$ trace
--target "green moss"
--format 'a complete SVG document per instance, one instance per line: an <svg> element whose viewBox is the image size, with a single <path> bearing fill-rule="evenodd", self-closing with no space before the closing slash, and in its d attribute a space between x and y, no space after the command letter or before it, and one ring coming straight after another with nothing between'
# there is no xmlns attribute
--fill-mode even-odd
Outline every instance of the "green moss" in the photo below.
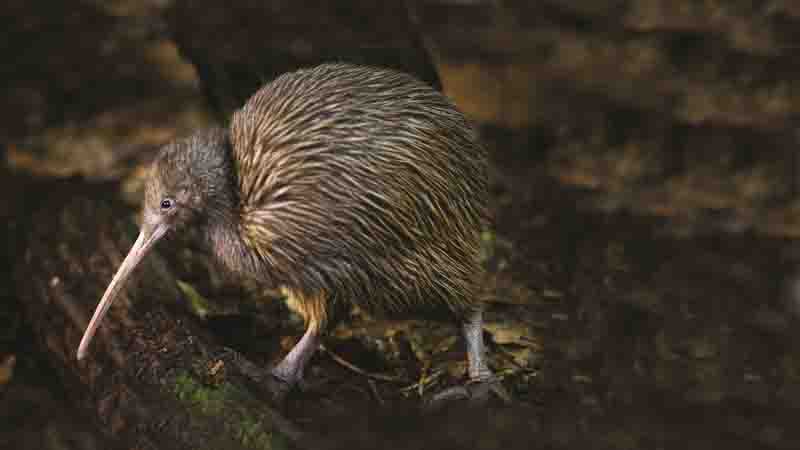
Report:
<svg viewBox="0 0 800 450"><path fill-rule="evenodd" d="M183 293L185 297L189 302L192 312L199 317L204 318L208 315L209 309L209 302L201 295L198 292L194 287L189 284L179 280L177 282L178 286Z"/></svg>
<svg viewBox="0 0 800 450"><path fill-rule="evenodd" d="M228 432L237 439L246 448L275 450L288 448L288 441L282 436L265 427L262 423L269 423L268 419L252 416L243 408L237 406L237 400L243 399L245 394L229 383L225 382L215 386L208 386L199 382L188 373L181 373L174 379L174 392L179 400L187 404L201 414L208 416L218 416L225 413L224 423L228 424ZM238 422L235 418L239 418Z"/></svg>
<svg viewBox="0 0 800 450"><path fill-rule="evenodd" d="M481 246L480 259L482 263L489 261L493 256L495 252L496 240L495 234L491 231L488 230L481 233Z"/></svg>
<svg viewBox="0 0 800 450"><path fill-rule="evenodd" d="M175 381L175 392L179 400L190 403L194 407L198 408L203 414L211 415L215 415L220 413L226 401L230 401L232 390L229 384L225 383L218 386L206 386L198 382L193 378L187 374L180 374Z"/></svg>

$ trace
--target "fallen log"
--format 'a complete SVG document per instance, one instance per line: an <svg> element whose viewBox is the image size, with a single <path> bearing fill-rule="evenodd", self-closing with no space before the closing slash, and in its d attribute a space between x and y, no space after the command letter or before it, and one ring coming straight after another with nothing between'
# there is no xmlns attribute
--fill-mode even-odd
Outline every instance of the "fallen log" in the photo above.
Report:
<svg viewBox="0 0 800 450"><path fill-rule="evenodd" d="M26 207L36 205L19 228L14 251L20 256L14 275L26 317L36 334L41 348L77 406L95 414L102 429L126 448L145 449L258 449L285 448L288 441L302 447L321 448L263 401L267 398L258 388L263 371L232 350L220 346L203 328L185 305L173 275L157 253L149 256L105 320L87 358L77 362L75 352L92 312L105 287L133 241L136 233L131 210L115 197L119 187L110 182L102 184L73 181L42 181L26 188Z"/></svg>

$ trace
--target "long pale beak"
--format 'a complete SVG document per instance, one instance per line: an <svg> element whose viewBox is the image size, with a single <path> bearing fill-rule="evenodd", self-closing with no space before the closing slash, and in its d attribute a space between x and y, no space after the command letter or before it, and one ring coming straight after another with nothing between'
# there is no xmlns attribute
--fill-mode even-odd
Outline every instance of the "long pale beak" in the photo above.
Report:
<svg viewBox="0 0 800 450"><path fill-rule="evenodd" d="M158 240L166 234L168 227L165 223L152 226L144 225L136 241L125 258L106 290L81 340L77 353L77 359L81 360L86 356L89 344L94 336L101 321L131 273Z"/></svg>

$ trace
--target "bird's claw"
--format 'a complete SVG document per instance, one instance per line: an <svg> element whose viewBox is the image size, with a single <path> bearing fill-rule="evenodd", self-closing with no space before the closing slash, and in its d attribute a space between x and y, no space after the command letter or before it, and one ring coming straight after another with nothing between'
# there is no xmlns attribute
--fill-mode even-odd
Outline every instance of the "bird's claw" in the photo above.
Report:
<svg viewBox="0 0 800 450"><path fill-rule="evenodd" d="M493 394L504 403L510 403L512 399L510 395L500 381L496 378L492 378L480 380L470 380L466 384L452 387L439 392L426 401L423 407L424 411L429 413L438 411L448 405L458 401L467 401L469 406L484 406Z"/></svg>
<svg viewBox="0 0 800 450"><path fill-rule="evenodd" d="M265 382L265 387L270 397L270 399L274 405L280 406L284 405L290 391L292 390L293 386L290 382L274 372L271 371Z"/></svg>

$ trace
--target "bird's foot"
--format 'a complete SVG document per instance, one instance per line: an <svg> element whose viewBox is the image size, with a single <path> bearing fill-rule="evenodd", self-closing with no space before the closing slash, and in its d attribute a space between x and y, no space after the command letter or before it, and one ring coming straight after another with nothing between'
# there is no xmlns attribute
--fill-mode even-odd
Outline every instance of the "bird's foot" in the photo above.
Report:
<svg viewBox="0 0 800 450"><path fill-rule="evenodd" d="M270 397L270 399L274 405L281 407L285 406L288 395L295 386L291 381L286 379L282 376L274 371L272 371L266 379L265 387Z"/></svg>
<svg viewBox="0 0 800 450"><path fill-rule="evenodd" d="M504 403L510 403L512 398L499 379L495 377L485 378L486 379L471 380L462 385L451 387L439 392L426 401L423 406L425 412L430 413L438 411L449 405L459 402L466 401L469 406L485 406L493 395Z"/></svg>

